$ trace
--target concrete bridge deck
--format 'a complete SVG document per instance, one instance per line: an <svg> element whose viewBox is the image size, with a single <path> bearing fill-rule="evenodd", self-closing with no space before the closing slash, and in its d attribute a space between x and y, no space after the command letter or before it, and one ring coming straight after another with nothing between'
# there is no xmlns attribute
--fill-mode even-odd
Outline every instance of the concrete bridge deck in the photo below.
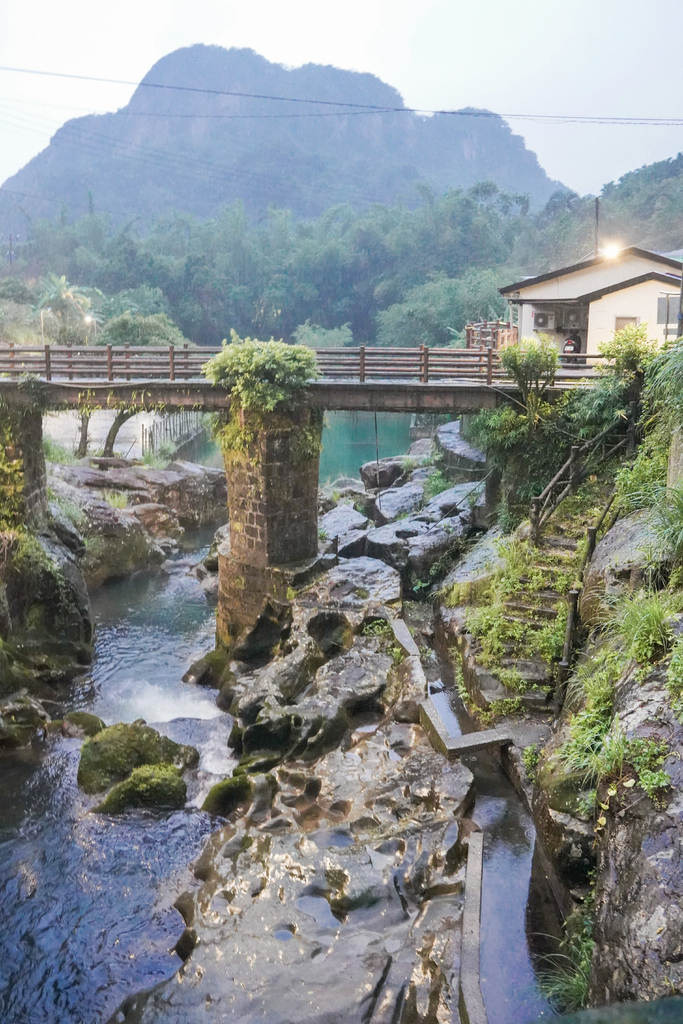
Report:
<svg viewBox="0 0 683 1024"><path fill-rule="evenodd" d="M72 408L86 403L92 407L109 408L125 404L146 408L189 408L214 412L229 407L229 395L202 377L202 366L219 348L147 348L100 346L0 346L0 395L18 402L32 390L27 377L40 381L41 399L54 408ZM316 349L320 378L309 385L312 405L329 410L407 412L463 412L494 407L515 395L516 387L503 371L499 354L490 349L367 349L362 346L354 349ZM555 396L594 376L596 357L574 356L563 359L548 395Z"/></svg>

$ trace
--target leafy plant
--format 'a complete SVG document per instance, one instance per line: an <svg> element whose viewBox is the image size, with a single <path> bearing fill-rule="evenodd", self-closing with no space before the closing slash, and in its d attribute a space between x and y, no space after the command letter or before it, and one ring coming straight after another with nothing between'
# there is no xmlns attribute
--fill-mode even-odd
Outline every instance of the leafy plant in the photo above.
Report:
<svg viewBox="0 0 683 1024"><path fill-rule="evenodd" d="M522 759L527 775L532 783L535 781L536 773L540 759L541 753L538 744L530 744L523 749L522 754Z"/></svg>
<svg viewBox="0 0 683 1024"><path fill-rule="evenodd" d="M671 659L667 672L667 689L673 713L683 725L683 639L678 639L673 648Z"/></svg>
<svg viewBox="0 0 683 1024"><path fill-rule="evenodd" d="M122 509L128 507L128 496L124 492L113 490L104 490L104 499L112 508Z"/></svg>
<svg viewBox="0 0 683 1024"><path fill-rule="evenodd" d="M657 342L648 338L648 323L637 324L628 324L623 329L614 332L612 339L599 345L599 351L606 359L606 363L597 365L596 373L615 376L622 381L627 382L638 378L642 380L649 365L653 360L657 352Z"/></svg>
<svg viewBox="0 0 683 1024"><path fill-rule="evenodd" d="M651 432L643 441L639 447L635 459L632 463L620 467L616 475L617 507L624 516L641 508L654 508L666 484L670 437L666 430L660 428Z"/></svg>
<svg viewBox="0 0 683 1024"><path fill-rule="evenodd" d="M642 664L650 663L656 658L662 657L671 648L674 638L672 616L683 608L683 594L669 591L654 591L640 590L633 594L625 595L614 604L612 616L608 628L608 634L619 643L628 658L633 658Z"/></svg>
<svg viewBox="0 0 683 1024"><path fill-rule="evenodd" d="M449 488L453 486L453 481L442 471L440 470L432 474L424 481L424 497L427 502Z"/></svg>
<svg viewBox="0 0 683 1024"><path fill-rule="evenodd" d="M74 464L78 461L73 451L60 444L47 436L43 436L43 450L46 461L64 465Z"/></svg>
<svg viewBox="0 0 683 1024"><path fill-rule="evenodd" d="M526 338L503 349L500 356L503 369L514 381L519 389L529 426L534 427L541 411L542 400L547 390L553 383L558 364L558 353L555 346L547 335L541 335L537 338Z"/></svg>
<svg viewBox="0 0 683 1024"><path fill-rule="evenodd" d="M220 353L212 358L203 368L205 375L215 384L230 390L231 396L242 409L266 412L290 410L300 402L309 382L318 376L314 352L304 346L286 344L274 341L262 342L247 338L242 340L232 331L231 343L225 345Z"/></svg>
<svg viewBox="0 0 683 1024"><path fill-rule="evenodd" d="M544 955L541 959L541 969L539 973L540 987L555 1009L562 1013L577 1011L586 1006L588 1000L592 954L594 945L593 934L593 915L594 899L592 895L584 901L583 905L572 913L565 923L563 938L558 952Z"/></svg>

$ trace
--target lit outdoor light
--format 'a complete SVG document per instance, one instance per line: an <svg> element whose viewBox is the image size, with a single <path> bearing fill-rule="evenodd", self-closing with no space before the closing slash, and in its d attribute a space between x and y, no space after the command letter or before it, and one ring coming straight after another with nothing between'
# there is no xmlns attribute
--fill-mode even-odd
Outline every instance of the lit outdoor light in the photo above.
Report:
<svg viewBox="0 0 683 1024"><path fill-rule="evenodd" d="M603 249L603 254L606 258L610 259L614 258L618 255L620 251L620 247L615 244L608 244Z"/></svg>
<svg viewBox="0 0 683 1024"><path fill-rule="evenodd" d="M93 317L88 315L84 317L84 321L89 324L93 322Z"/></svg>

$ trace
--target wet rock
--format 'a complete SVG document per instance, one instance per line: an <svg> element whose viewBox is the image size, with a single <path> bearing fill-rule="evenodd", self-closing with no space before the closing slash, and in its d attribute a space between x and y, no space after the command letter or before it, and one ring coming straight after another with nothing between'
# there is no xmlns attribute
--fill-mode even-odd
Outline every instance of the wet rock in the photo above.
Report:
<svg viewBox="0 0 683 1024"><path fill-rule="evenodd" d="M399 482L405 473L405 456L400 456L379 459L379 462L375 461L369 462L360 467L360 476L364 486L368 488L388 488Z"/></svg>
<svg viewBox="0 0 683 1024"><path fill-rule="evenodd" d="M212 836L194 870L203 883L192 912L184 911L197 937L190 958L176 977L122 1007L121 1020L137 1024L187 1021L198 1015L249 1020L262 1017L273 1024L401 1020L446 1022L457 1018L457 978L464 877L460 817L472 802L472 776L462 764L446 762L429 747L419 727L386 723L371 734L360 734L351 747L337 748L311 765L296 763L277 769L278 792L244 814Z"/></svg>
<svg viewBox="0 0 683 1024"><path fill-rule="evenodd" d="M365 553L365 540L369 523L368 518L348 504L339 504L320 518L319 523L320 530L326 539L337 543L337 551L338 555L345 558L360 557Z"/></svg>
<svg viewBox="0 0 683 1024"><path fill-rule="evenodd" d="M0 701L0 749L6 750L19 748L28 745L37 734L44 731L50 718L40 703L26 694L19 694L7 699Z"/></svg>
<svg viewBox="0 0 683 1024"><path fill-rule="evenodd" d="M136 768L147 765L171 764L181 770L198 765L199 755L195 748L175 743L144 724L136 722L130 725L120 723L106 728L87 740L82 747L78 773L78 784L88 793L100 792L115 783L124 779Z"/></svg>
<svg viewBox="0 0 683 1024"><path fill-rule="evenodd" d="M615 711L626 738L665 738L672 752L662 766L671 778L671 790L662 792L660 800L655 803L637 786L629 789L618 783L617 797L607 800L605 785L597 796L610 805L605 812L607 823L597 845L597 860L594 947L590 1000L598 1004L634 999L651 1000L683 992L683 874L679 868L683 840L683 766L679 754L683 741L683 726L672 711L666 687L666 664L659 664L643 679L632 666L616 686Z"/></svg>
<svg viewBox="0 0 683 1024"><path fill-rule="evenodd" d="M580 601L581 620L588 626L597 625L604 621L610 599L642 584L646 571L665 561L665 555L659 551L659 545L648 522L648 511L642 510L618 521L598 543L586 571Z"/></svg>
<svg viewBox="0 0 683 1024"><path fill-rule="evenodd" d="M50 527L59 540L79 559L84 555L86 548L85 542L80 532L67 516L63 513L59 506L55 503L50 503L49 507L50 515Z"/></svg>
<svg viewBox="0 0 683 1024"><path fill-rule="evenodd" d="M405 584L410 587L415 580L432 579L435 583L437 576L430 576L431 567L447 556L451 556L459 550L470 531L467 521L459 518L445 518L436 523L427 521L420 514L420 518L408 518L371 531L368 535L366 547L368 555L386 562L400 572Z"/></svg>
<svg viewBox="0 0 683 1024"><path fill-rule="evenodd" d="M470 520L472 507L476 500L483 492L483 484L479 483L466 482L449 488L441 492L429 501L420 514L421 518L436 521L444 517L452 518L456 516Z"/></svg>
<svg viewBox="0 0 683 1024"><path fill-rule="evenodd" d="M93 808L96 813L118 814L129 808L144 808L177 809L183 807L186 799L186 785L178 768L171 764L156 764L142 766L134 769L129 777L113 786L102 803Z"/></svg>
<svg viewBox="0 0 683 1024"><path fill-rule="evenodd" d="M504 560L497 549L502 535L500 528L496 527L491 530L471 547L444 580L442 584L442 591L446 596L449 606L476 604L485 591L495 574L502 565Z"/></svg>
<svg viewBox="0 0 683 1024"><path fill-rule="evenodd" d="M332 609L344 611L350 624L355 627L380 606L396 613L400 611L402 588L399 574L380 560L366 556L352 559L343 559L298 596L297 603L301 608Z"/></svg>
<svg viewBox="0 0 683 1024"><path fill-rule="evenodd" d="M202 806L202 810L217 816L227 817L239 808L251 802L254 789L254 784L248 776L243 774L223 780L212 787L207 796Z"/></svg>
<svg viewBox="0 0 683 1024"><path fill-rule="evenodd" d="M432 459L436 452L436 446L434 440L428 438L420 438L412 442L408 451L408 457L411 459L418 459L425 462Z"/></svg>
<svg viewBox="0 0 683 1024"><path fill-rule="evenodd" d="M453 421L437 428L435 440L437 451L445 465L452 469L484 469L486 462L486 455L464 439L461 435L461 421Z"/></svg>
<svg viewBox="0 0 683 1024"><path fill-rule="evenodd" d="M203 560L203 565L209 573L218 573L218 549L222 546L226 556L229 555L230 533L230 525L227 523L217 529L211 545L207 554Z"/></svg>
<svg viewBox="0 0 683 1024"><path fill-rule="evenodd" d="M58 479L80 491L100 492L111 489L127 491L133 504L159 504L167 506L176 514L181 526L195 528L204 524L227 519L227 495L224 471L178 460L162 470L140 465L131 465L124 468L112 468L106 471L79 464L71 466L54 465L50 467L50 481Z"/></svg>
<svg viewBox="0 0 683 1024"><path fill-rule="evenodd" d="M104 721L97 716L84 711L71 711L66 714L62 723L61 729L62 735L78 738L92 737L101 731L106 728Z"/></svg>
<svg viewBox="0 0 683 1024"><path fill-rule="evenodd" d="M141 503L131 507L130 511L152 537L156 539L178 539L183 535L184 531L180 525L176 513L168 507L155 503Z"/></svg>
<svg viewBox="0 0 683 1024"><path fill-rule="evenodd" d="M424 501L424 486L419 483L408 483L401 487L382 490L377 494L374 513L375 521L379 526L385 525L420 508Z"/></svg>

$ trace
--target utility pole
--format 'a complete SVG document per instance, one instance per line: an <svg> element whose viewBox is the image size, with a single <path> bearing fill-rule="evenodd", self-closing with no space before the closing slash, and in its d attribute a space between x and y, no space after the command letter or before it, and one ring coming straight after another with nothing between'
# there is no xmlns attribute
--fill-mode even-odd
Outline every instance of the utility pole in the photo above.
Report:
<svg viewBox="0 0 683 1024"><path fill-rule="evenodd" d="M13 236L11 233L9 236L9 249L8 253L9 265L9 271L11 277L13 273L13 262L14 258L13 245Z"/></svg>

